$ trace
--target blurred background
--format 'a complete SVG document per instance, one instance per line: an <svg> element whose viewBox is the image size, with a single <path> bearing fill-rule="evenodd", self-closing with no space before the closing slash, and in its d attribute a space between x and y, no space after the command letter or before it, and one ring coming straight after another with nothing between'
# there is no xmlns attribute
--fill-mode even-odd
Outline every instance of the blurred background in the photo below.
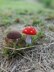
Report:
<svg viewBox="0 0 54 72"><path fill-rule="evenodd" d="M54 72L54 0L0 0L0 72ZM8 47L9 45L10 44L4 41L6 40L4 39L7 34L10 30L16 30L16 29L20 31L18 32L22 31L23 28L27 26L31 26L31 25L37 28L38 30L38 34L33 37L32 38L33 44L31 45L36 45L36 47L32 49L27 51L25 50L26 51L22 50L24 51L24 56L23 54L19 55L21 54L18 54L18 51L15 55L15 51L10 50L7 48L6 50L7 45ZM23 40L18 42L20 43L18 44L17 42L17 48L19 49L23 47L22 45L23 41L24 37L22 37L22 39L20 40ZM15 45L15 43L13 43L12 45L11 43L11 47L14 47ZM4 44L6 43L3 48L3 42ZM4 50L1 49L5 48L4 49ZM20 47L18 46L21 45ZM25 35L21 35L23 36Z"/></svg>
<svg viewBox="0 0 54 72"><path fill-rule="evenodd" d="M24 19L22 19L22 15L29 14L31 15L31 14L34 14L35 17L35 14L36 14L36 17L37 15L42 14L42 15L47 15L47 14L50 15L50 14L54 16L53 12L54 12L54 0L0 0L0 25L9 25L9 24L12 24L14 22L14 19L18 17L18 18L20 18L25 21L24 22L26 21ZM49 13L51 13L49 14ZM19 15L20 14L20 15ZM21 15L21 16L20 16Z"/></svg>

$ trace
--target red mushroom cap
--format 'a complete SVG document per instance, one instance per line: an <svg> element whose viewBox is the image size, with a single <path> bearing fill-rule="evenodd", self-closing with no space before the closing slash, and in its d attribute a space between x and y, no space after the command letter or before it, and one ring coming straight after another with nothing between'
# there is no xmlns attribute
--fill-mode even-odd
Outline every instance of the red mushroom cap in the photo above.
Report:
<svg viewBox="0 0 54 72"><path fill-rule="evenodd" d="M37 34L37 30L33 27L31 26L27 26L29 27L24 28L22 32L22 33L30 35L36 35Z"/></svg>

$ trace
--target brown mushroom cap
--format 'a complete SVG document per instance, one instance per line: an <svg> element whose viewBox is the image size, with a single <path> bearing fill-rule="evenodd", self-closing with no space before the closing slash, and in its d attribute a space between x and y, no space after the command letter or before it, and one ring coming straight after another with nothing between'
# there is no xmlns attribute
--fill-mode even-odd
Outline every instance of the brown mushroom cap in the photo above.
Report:
<svg viewBox="0 0 54 72"><path fill-rule="evenodd" d="M8 39L16 39L21 38L21 34L17 31L12 31L8 33L7 36Z"/></svg>

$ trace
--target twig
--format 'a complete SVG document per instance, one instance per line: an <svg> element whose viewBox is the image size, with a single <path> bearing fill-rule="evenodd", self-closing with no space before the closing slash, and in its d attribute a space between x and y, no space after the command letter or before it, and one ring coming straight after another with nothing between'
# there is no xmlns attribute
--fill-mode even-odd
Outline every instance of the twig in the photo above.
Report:
<svg viewBox="0 0 54 72"><path fill-rule="evenodd" d="M0 67L1 70L5 72L9 72L4 69L4 68Z"/></svg>
<svg viewBox="0 0 54 72"><path fill-rule="evenodd" d="M11 71L12 72L16 69L16 66L14 66Z"/></svg>
<svg viewBox="0 0 54 72"><path fill-rule="evenodd" d="M20 50L18 51L28 49L36 47L37 46L31 46L22 48L16 49L17 48L5 47L5 46L2 48L14 50Z"/></svg>

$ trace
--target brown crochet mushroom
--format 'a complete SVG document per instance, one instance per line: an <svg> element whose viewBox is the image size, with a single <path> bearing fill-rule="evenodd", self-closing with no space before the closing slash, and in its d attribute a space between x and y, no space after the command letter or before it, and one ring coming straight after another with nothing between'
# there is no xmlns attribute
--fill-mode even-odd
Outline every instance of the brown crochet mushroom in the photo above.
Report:
<svg viewBox="0 0 54 72"><path fill-rule="evenodd" d="M8 33L5 39L5 42L8 44L12 44L14 41L15 43L21 38L21 34L17 31L12 31Z"/></svg>
<svg viewBox="0 0 54 72"><path fill-rule="evenodd" d="M8 39L12 39L15 40L21 38L21 34L17 31L12 31L8 33L7 36Z"/></svg>

